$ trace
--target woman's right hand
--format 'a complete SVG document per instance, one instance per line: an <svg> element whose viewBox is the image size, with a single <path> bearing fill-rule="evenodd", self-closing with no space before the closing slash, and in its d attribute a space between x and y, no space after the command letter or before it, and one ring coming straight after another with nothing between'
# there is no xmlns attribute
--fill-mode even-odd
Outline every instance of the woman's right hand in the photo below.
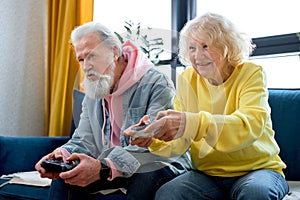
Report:
<svg viewBox="0 0 300 200"><path fill-rule="evenodd" d="M124 131L124 135L127 136L131 136L131 138L130 143L133 145L137 145L143 147L149 147L153 141L154 138L165 141L170 141L178 138L182 136L184 132L186 123L186 116L184 112L181 112L173 110L167 110L165 111L161 111L157 114L156 118L152 123L147 116L145 116L141 119L139 123L130 127ZM137 132L131 129L144 123L148 123L148 125L144 130L145 133L149 133L149 137L140 137L133 139L132 138L136 133Z"/></svg>
<svg viewBox="0 0 300 200"><path fill-rule="evenodd" d="M155 133L153 137L164 141L170 141L178 138L182 136L184 132L186 123L186 116L184 112L181 112L168 109L170 110L162 111L158 112L157 116L155 121L148 126L146 131L151 131L155 130Z"/></svg>

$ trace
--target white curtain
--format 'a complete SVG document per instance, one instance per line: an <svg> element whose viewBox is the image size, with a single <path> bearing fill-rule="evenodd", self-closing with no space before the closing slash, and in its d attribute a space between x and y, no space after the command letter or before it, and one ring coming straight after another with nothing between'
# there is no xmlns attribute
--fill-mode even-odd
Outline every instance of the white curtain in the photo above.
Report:
<svg viewBox="0 0 300 200"><path fill-rule="evenodd" d="M0 91L0 135L36 136L45 134L45 70L46 38L47 0L0 0Z"/></svg>

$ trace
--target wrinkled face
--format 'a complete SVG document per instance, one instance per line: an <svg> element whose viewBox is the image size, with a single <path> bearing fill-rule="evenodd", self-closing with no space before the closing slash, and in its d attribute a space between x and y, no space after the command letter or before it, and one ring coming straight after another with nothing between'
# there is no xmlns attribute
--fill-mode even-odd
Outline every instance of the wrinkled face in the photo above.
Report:
<svg viewBox="0 0 300 200"><path fill-rule="evenodd" d="M94 32L83 37L76 43L75 48L76 56L85 74L84 84L85 90L86 95L92 98L97 98L97 99L105 97L110 91L113 82L114 76L114 71L115 67L113 50L102 43L98 37Z"/></svg>
<svg viewBox="0 0 300 200"><path fill-rule="evenodd" d="M91 33L81 38L76 44L75 49L77 60L79 61L84 72L87 74L89 70L93 69L95 71L101 74L105 74L109 71L109 67L113 62L114 55L113 52L112 48L107 47L104 43L100 41L99 37L95 33ZM91 80L95 79L96 78L88 74L87 78Z"/></svg>
<svg viewBox="0 0 300 200"><path fill-rule="evenodd" d="M199 37L198 35L197 39L192 37L191 36L188 40L188 52L190 61L193 67L197 72L199 74L209 80L211 79L214 80L219 76L220 76L220 71L222 70L223 62L220 55L211 49L208 45L204 37Z"/></svg>

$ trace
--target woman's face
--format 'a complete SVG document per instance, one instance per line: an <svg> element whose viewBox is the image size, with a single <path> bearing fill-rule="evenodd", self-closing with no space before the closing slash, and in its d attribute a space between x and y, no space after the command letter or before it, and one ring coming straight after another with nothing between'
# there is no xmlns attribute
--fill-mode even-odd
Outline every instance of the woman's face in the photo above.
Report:
<svg viewBox="0 0 300 200"><path fill-rule="evenodd" d="M214 52L210 46L208 46L206 39L203 37L198 37L197 35L197 39L193 37L189 37L188 42L188 52L190 61L193 67L196 71L197 73L210 81L218 81L220 78L220 73L222 69L224 62L220 54L215 51Z"/></svg>

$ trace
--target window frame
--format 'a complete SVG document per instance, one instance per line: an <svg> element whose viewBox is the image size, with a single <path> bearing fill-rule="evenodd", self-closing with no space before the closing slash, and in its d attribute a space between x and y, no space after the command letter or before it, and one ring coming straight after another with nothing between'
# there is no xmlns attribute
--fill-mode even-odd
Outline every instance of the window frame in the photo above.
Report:
<svg viewBox="0 0 300 200"><path fill-rule="evenodd" d="M252 56L260 56L277 54L294 53L299 53L300 51L300 41L298 37L297 33L291 33L289 34L277 35L265 37L254 38L252 39L254 44L256 44L256 48Z"/></svg>
<svg viewBox="0 0 300 200"><path fill-rule="evenodd" d="M172 38L172 42L171 47L172 51L171 60L161 60L157 65L162 65L171 64L171 78L176 86L176 68L183 65L178 61L178 51L179 33L182 28L186 22L196 17L197 13L197 0L171 0L171 10L172 16L171 16ZM256 48L251 56L251 57L260 56L275 56L279 54L295 53L300 55L300 38L296 35L300 33L288 33L290 34L275 35L271 36L263 37L252 38L253 43L256 44Z"/></svg>

